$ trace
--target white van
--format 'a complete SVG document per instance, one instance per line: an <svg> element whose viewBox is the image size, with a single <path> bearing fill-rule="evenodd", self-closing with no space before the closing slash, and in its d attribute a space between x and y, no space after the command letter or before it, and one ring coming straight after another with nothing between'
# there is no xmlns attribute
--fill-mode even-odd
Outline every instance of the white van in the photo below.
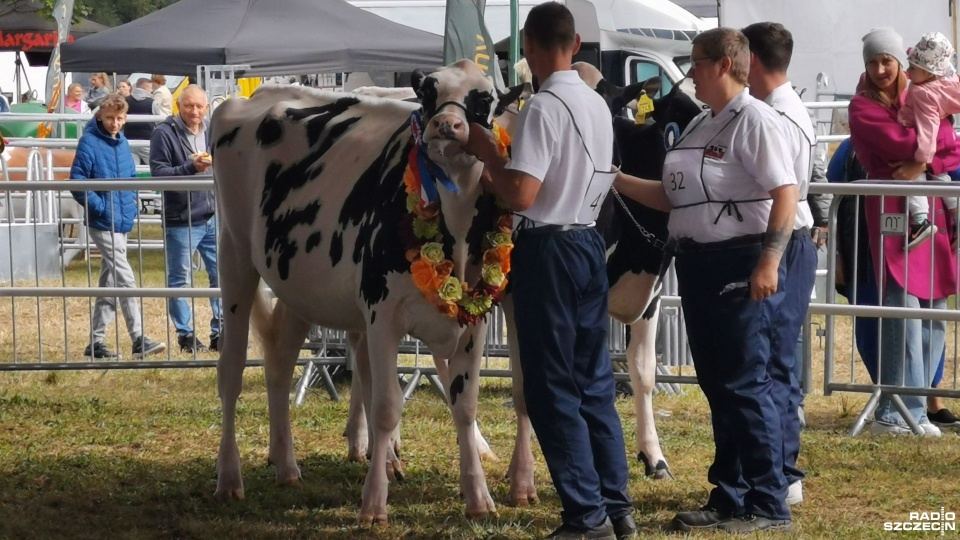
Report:
<svg viewBox="0 0 960 540"><path fill-rule="evenodd" d="M674 83L682 79L688 69L692 38L698 33L713 26L667 0L564 0L574 15L583 44L577 59L587 61L599 67L607 79L619 85L624 85L658 76L663 78L663 92L669 92ZM351 4L398 23L440 35L444 34L446 0L348 0ZM510 0L486 0L485 21L499 57L503 60L507 59L510 30ZM546 0L519 0L519 25L521 29L531 8Z"/></svg>

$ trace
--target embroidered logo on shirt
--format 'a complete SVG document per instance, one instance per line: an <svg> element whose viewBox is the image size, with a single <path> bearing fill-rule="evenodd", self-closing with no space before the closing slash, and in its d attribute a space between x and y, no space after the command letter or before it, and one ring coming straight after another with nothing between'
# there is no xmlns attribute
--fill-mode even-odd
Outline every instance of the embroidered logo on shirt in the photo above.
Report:
<svg viewBox="0 0 960 540"><path fill-rule="evenodd" d="M724 146L713 144L707 147L704 151L704 156L707 158L720 161L724 158L727 148Z"/></svg>

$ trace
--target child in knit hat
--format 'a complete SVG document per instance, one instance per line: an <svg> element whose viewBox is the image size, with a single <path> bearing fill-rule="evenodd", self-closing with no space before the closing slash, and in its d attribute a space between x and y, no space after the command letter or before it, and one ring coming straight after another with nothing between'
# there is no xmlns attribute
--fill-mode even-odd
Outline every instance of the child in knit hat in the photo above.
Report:
<svg viewBox="0 0 960 540"><path fill-rule="evenodd" d="M898 112L898 120L903 126L916 126L918 145L915 158L918 163L931 163L937 150L937 136L941 119L960 112L960 82L951 59L955 51L949 40L939 32L932 32L923 35L918 44L909 51L908 58L909 65L908 72L911 83L905 93L905 102ZM918 245L928 237L937 232L937 227L928 220L929 204L927 197L909 196L907 201L911 219L910 237L907 246L908 251ZM945 198L944 203L956 221L958 204L956 198ZM931 177L941 181L951 181L948 174Z"/></svg>

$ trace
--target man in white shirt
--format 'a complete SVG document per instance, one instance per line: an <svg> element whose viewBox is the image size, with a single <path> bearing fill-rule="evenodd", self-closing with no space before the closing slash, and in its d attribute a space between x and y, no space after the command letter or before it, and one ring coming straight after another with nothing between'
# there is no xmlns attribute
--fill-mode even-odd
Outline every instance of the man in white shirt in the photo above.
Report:
<svg viewBox="0 0 960 540"><path fill-rule="evenodd" d="M549 2L533 7L524 26L524 51L534 76L542 83L536 96L529 100L519 115L509 162L498 154L490 134L475 123L470 129L470 140L465 150L478 156L486 165L486 188L500 197L514 211L517 228L510 279L515 308L525 398L529 415L563 507L562 524L549 538L619 540L636 536L636 526L631 516L632 502L627 492L628 470L621 422L615 407L614 380L606 343L608 290L604 241L593 225L614 178L611 172L613 145L612 119L604 100L571 69L572 56L580 47L571 12L561 4Z"/></svg>
<svg viewBox="0 0 960 540"><path fill-rule="evenodd" d="M789 154L785 156L796 175L799 193L794 230L784 255L787 272L784 284L786 295L773 323L778 328L780 338L772 352L770 372L774 383L772 395L781 415L783 434L783 457L784 475L789 485L787 504L802 503L802 479L804 474L796 465L800 444L799 406L802 402L802 393L794 369L801 359L796 357L796 346L806 314L815 280L817 261L816 250L809 232L814 223L807 197L816 144L816 135L808 113L799 96L793 89L786 73L792 56L793 42L791 34L780 23L760 22L746 27L742 31L749 41L751 56L749 79L750 91L753 96L765 102L780 114L784 130L785 141Z"/></svg>

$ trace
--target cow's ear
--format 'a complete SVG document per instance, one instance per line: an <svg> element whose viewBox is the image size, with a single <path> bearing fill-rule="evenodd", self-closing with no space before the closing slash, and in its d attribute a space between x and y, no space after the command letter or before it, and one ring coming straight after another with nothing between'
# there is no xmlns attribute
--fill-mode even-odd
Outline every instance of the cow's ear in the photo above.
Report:
<svg viewBox="0 0 960 540"><path fill-rule="evenodd" d="M519 99L528 87L528 83L524 83L516 86L510 87L506 93L501 93L498 89L499 101L494 113L494 117L500 116L508 106Z"/></svg>
<svg viewBox="0 0 960 540"><path fill-rule="evenodd" d="M661 89L662 85L662 79L658 76L650 78L642 83L643 89L646 93L651 98L659 93Z"/></svg>
<svg viewBox="0 0 960 540"><path fill-rule="evenodd" d="M425 73L421 69L416 69L412 72L411 79L411 86L415 93L419 94L421 87L423 82L426 77Z"/></svg>

